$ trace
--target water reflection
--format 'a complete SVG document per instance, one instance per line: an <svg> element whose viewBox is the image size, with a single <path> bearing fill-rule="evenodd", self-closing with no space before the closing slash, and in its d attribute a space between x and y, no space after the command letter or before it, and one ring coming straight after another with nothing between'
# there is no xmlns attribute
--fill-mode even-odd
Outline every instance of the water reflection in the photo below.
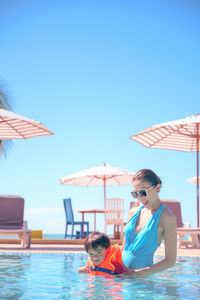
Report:
<svg viewBox="0 0 200 300"><path fill-rule="evenodd" d="M97 299L130 299L132 296L135 300L148 295L152 299L167 299L171 298L178 299L185 297L194 298L198 298L200 293L199 283L200 279L199 272L200 268L199 259L179 259L174 267L172 268L144 279L134 278L124 278L118 277L112 278L97 276L90 276L86 274L78 274L79 286L78 292L76 294L76 298L86 299L90 297ZM65 263L69 262L69 265L65 267L74 269L77 273L78 268L86 263L87 255L83 255L80 257L66 257ZM75 286L70 288L71 290L76 289Z"/></svg>
<svg viewBox="0 0 200 300"><path fill-rule="evenodd" d="M0 299L20 299L24 294L23 283L27 280L26 276L26 272L30 267L30 255L22 256L14 254L4 255L5 254L1 255L0 256L0 291L1 291L0 295Z"/></svg>
<svg viewBox="0 0 200 300"><path fill-rule="evenodd" d="M74 299L118 299L122 300L131 299L138 299L146 297L148 299L198 299L200 294L200 277L199 273L200 265L200 260L187 259L183 260L178 260L176 265L172 268L163 272L153 275L145 279L137 278L131 278L95 276L91 276L88 274L78 274L78 268L86 264L87 254L65 254L48 254L4 255L0 255L0 299Z"/></svg>
<svg viewBox="0 0 200 300"><path fill-rule="evenodd" d="M123 300L122 289L123 281L116 282L115 279L111 276L106 277L102 276L92 276L88 274L78 274L78 268L85 265L87 260L87 254L66 254L64 261L63 273L65 280L62 291L62 296L58 299L87 299L90 297L93 299L116 299ZM71 280L67 277L69 275Z"/></svg>

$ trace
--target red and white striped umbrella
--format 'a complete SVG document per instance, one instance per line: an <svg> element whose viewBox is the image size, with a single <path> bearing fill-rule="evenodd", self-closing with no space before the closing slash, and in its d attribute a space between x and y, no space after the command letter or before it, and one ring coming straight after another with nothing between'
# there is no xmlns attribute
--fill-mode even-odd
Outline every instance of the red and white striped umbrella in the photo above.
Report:
<svg viewBox="0 0 200 300"><path fill-rule="evenodd" d="M0 109L0 140L17 139L25 139L38 136L49 135L54 134L49 130L42 124L33 120L24 117L4 109Z"/></svg>
<svg viewBox="0 0 200 300"><path fill-rule="evenodd" d="M131 139L136 141L147 147L152 148L156 148L176 150L186 151L193 152L197 151L197 225L199 228L199 154L200 144L199 146L200 138L200 118L199 114L194 115L196 116L187 117L183 119L168 122L152 126L130 137Z"/></svg>

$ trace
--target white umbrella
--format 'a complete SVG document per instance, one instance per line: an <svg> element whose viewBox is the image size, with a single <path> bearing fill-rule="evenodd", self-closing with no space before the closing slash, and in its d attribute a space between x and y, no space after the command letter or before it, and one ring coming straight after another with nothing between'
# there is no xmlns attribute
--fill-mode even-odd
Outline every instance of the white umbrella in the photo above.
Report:
<svg viewBox="0 0 200 300"><path fill-rule="evenodd" d="M147 147L152 148L156 148L187 151L193 152L197 152L197 225L199 228L199 154L200 144L199 146L200 140L200 118L199 114L195 114L197 115L178 120L164 123L152 126L130 137L131 139L136 141Z"/></svg>
<svg viewBox="0 0 200 300"><path fill-rule="evenodd" d="M49 130L44 126L44 125L40 123L22 116L9 111L4 109L0 109L0 140L17 139L25 139L38 136L49 135L54 134Z"/></svg>
<svg viewBox="0 0 200 300"><path fill-rule="evenodd" d="M131 184L134 173L133 172L118 168L104 163L104 164L75 173L61 178L60 181L61 184L66 184L80 186L104 186L104 203L105 205L106 193L106 186L109 185L122 185Z"/></svg>
<svg viewBox="0 0 200 300"><path fill-rule="evenodd" d="M197 183L197 177L195 177L197 176L193 177L187 180L188 182L193 183ZM199 182L200 180L200 175L199 177Z"/></svg>

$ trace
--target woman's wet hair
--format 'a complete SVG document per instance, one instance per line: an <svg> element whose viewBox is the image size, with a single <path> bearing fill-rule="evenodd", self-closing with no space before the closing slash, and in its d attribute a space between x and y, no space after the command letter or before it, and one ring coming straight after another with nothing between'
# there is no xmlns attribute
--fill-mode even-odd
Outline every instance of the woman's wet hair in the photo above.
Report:
<svg viewBox="0 0 200 300"><path fill-rule="evenodd" d="M86 252L88 252L90 248L94 248L95 250L99 247L97 246L105 247L103 248L108 249L111 244L110 241L109 237L104 233L98 232L92 232L87 236L85 240L84 245Z"/></svg>
<svg viewBox="0 0 200 300"><path fill-rule="evenodd" d="M139 181L146 181L152 185L152 186L156 186L158 184L162 184L162 182L159 176L154 172L150 169L143 169L139 170L133 177L133 181L132 179L133 182L138 180Z"/></svg>

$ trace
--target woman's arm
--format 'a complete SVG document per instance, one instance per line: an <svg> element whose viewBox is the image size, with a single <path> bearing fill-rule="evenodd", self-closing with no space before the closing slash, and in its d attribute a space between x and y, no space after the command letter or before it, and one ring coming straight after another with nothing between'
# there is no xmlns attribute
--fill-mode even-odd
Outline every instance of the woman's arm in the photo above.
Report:
<svg viewBox="0 0 200 300"><path fill-rule="evenodd" d="M176 261L177 249L177 238L176 221L176 217L173 215L168 215L166 216L165 216L163 221L164 225L164 230L165 250L165 258L159 262L149 267L144 268L136 270L128 269L127 267L127 271L121 275L126 275L132 277L144 277L155 273L160 272L174 265Z"/></svg>
<svg viewBox="0 0 200 300"><path fill-rule="evenodd" d="M125 247L125 236L122 243L121 251L122 249L122 253L124 251Z"/></svg>

